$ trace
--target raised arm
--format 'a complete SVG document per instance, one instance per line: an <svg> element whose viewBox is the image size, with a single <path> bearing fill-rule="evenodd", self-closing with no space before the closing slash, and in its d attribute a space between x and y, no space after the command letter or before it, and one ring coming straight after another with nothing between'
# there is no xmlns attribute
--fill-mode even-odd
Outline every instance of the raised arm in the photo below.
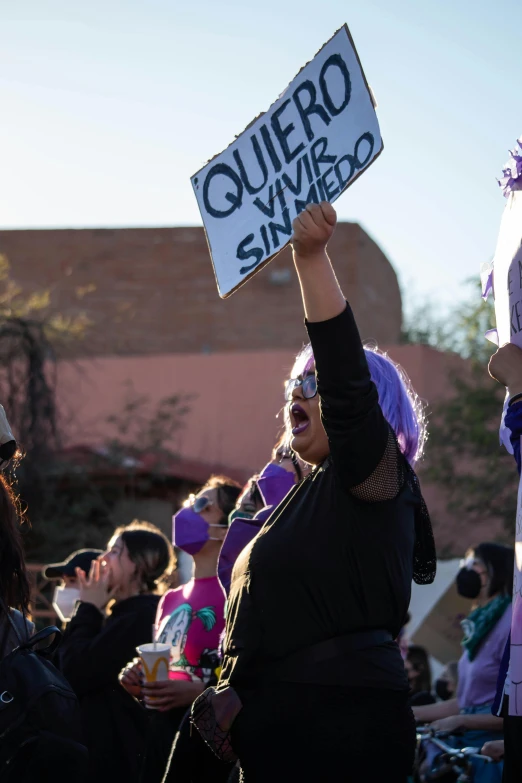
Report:
<svg viewBox="0 0 522 783"><path fill-rule="evenodd" d="M314 354L323 425L327 435L334 467L344 486L352 490L358 488L380 468L383 473L397 475L398 449L379 405L377 390L371 379L366 357L352 312L343 295L326 251L326 245L333 233L336 221L335 211L328 202L310 206L295 219L293 243L294 260L300 283L307 326ZM400 488L396 480L387 484L392 488L386 497L366 497L361 491L360 496L370 500L383 500L394 496ZM384 487L383 475L378 483Z"/></svg>
<svg viewBox="0 0 522 783"><path fill-rule="evenodd" d="M300 284L305 315L308 322L320 322L329 320L341 314L346 309L346 301L340 287L326 250L327 244L333 234L337 219L334 208L327 201L319 205L310 204L295 220L293 225L294 235L292 240L294 261Z"/></svg>

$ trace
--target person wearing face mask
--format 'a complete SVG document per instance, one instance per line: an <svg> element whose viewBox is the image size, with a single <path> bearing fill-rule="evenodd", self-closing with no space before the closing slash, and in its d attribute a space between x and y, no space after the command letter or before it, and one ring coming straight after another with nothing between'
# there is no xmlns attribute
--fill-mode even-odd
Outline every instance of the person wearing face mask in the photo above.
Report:
<svg viewBox="0 0 522 783"><path fill-rule="evenodd" d="M309 466L299 461L286 444L287 438L285 433L274 447L271 460L263 469L260 474L252 477L238 499L236 507L229 517L229 528L219 556L218 567L218 574L221 584L227 596L229 592L233 566L241 552L259 532L263 524L296 483L309 473Z"/></svg>
<svg viewBox="0 0 522 783"><path fill-rule="evenodd" d="M415 727L408 701L408 683L397 639L407 615L413 577L421 585L434 581L436 556L428 513L412 466L423 451L424 433L422 406L399 368L384 355L363 347L351 308L340 289L325 248L335 228L336 214L330 203L311 204L294 220L293 251L311 344L300 353L285 388L285 421L290 446L300 459L313 466L309 475L290 490L234 564L228 603L223 665L217 689L210 688L196 700L191 713L198 729L223 757L239 757L244 783L281 783L288 781L363 780L367 783L403 783L412 768L415 748Z"/></svg>
<svg viewBox="0 0 522 783"><path fill-rule="evenodd" d="M497 676L511 623L511 596L514 562L513 548L494 543L483 543L467 552L456 578L456 584L459 594L473 602L471 612L462 623L464 637L462 642L463 652L458 665L458 684L456 697L432 705L415 707L413 711L417 722L430 722L433 730L465 733L452 741L455 746L473 746L480 747L486 742L502 739L503 722L502 718L492 715L491 710L496 691ZM478 762L475 774L476 783L486 783L497 778L500 773L498 768L489 767ZM431 745L427 752L427 767L432 764L437 753Z"/></svg>
<svg viewBox="0 0 522 783"><path fill-rule="evenodd" d="M46 566L43 572L44 578L50 581L60 580L60 584L56 586L53 595L52 605L62 623L69 622L73 614L77 602L80 598L80 589L76 569L89 573L93 561L103 554L103 550L83 549L73 552L63 563L56 563Z"/></svg>
<svg viewBox="0 0 522 783"><path fill-rule="evenodd" d="M169 681L141 685L140 664L130 664L121 675L120 682L132 695L142 698L146 706L154 698L155 714L152 718L146 756L141 778L144 783L160 783L165 775L174 740L189 707L215 675L219 662L218 652L220 639L224 626L225 597L217 576L217 566L220 550L227 532L228 517L234 508L241 489L239 484L224 476L215 476L173 516L173 541L176 546L192 556L194 561L194 576L188 583L165 593L158 607L156 622L157 641L171 645ZM201 742L195 748L186 736L189 726L187 721L180 742L172 754L168 774L181 783L189 765L219 764ZM199 771L204 781L210 775L204 769ZM211 777L217 781L216 774L212 770Z"/></svg>
<svg viewBox="0 0 522 783"><path fill-rule="evenodd" d="M152 641L152 630L163 584L172 571L175 563L172 546L164 534L154 525L137 521L115 531L104 554L92 561L88 574L77 567L76 573L80 595L74 614L68 623L59 651L60 668L79 698L83 724L90 756L89 778L98 783L113 783L120 780L130 783L137 783L144 754L148 722L145 710L120 687L118 677L123 666L136 652L137 646Z"/></svg>

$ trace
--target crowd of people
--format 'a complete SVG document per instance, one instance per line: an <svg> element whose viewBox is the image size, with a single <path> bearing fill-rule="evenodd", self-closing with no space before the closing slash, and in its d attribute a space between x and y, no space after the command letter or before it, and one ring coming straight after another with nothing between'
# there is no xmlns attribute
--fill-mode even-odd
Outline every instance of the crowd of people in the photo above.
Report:
<svg viewBox="0 0 522 783"><path fill-rule="evenodd" d="M429 515L414 468L423 453L426 435L423 408L403 371L385 355L362 345L351 309L340 289L325 247L337 223L334 208L326 203L308 206L294 222L293 250L310 342L299 354L285 386L285 430L263 469L243 487L225 476L214 476L174 514L172 544L156 526L138 520L116 530L104 550L75 551L65 561L47 566L44 576L56 582L54 605L63 625L63 637L51 660L77 697L87 761L81 774L97 783L188 783L346 781L373 783L456 779L428 735L418 748L416 726L427 725L456 747L475 746L496 764L473 762L476 783L522 780L520 720L509 715L509 645L514 549L497 543L478 542L466 553L456 579L457 591L470 602L470 612L463 624L462 656L432 681L429 651L408 641L407 626L412 581L425 586L436 578L436 554ZM7 607L0 623L0 669L34 635L15 493L0 475L0 597ZM490 372L514 398L506 417L519 470L522 423L522 351L506 345L491 359ZM137 651L147 643L169 646L168 679L150 678ZM190 582L166 589L175 564L175 548L193 556L194 569ZM12 436L1 438L0 457L7 463L16 445ZM0 696L0 712L10 704L6 689Z"/></svg>

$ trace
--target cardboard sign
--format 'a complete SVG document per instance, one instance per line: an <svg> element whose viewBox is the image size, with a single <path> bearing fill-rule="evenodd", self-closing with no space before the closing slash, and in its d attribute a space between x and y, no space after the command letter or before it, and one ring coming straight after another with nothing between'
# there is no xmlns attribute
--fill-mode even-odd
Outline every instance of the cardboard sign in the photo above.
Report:
<svg viewBox="0 0 522 783"><path fill-rule="evenodd" d="M258 271L285 247L292 235L292 222L308 203L333 202L379 156L383 146L372 97L348 28L344 26L323 47L313 60L304 67L282 95L267 112L256 119L228 148L214 158L191 179L204 224L220 296L226 298Z"/></svg>
<svg viewBox="0 0 522 783"><path fill-rule="evenodd" d="M503 214L493 266L493 285L495 301L495 313L499 347L511 341L522 349L522 191L514 190L509 196ZM515 557L512 621L510 669L509 715L522 716L522 478L518 489L515 537ZM501 439L508 449L512 452L509 436L502 419Z"/></svg>
<svg viewBox="0 0 522 783"><path fill-rule="evenodd" d="M522 191L514 191L509 197L504 210L493 265L496 325L498 336L498 345L502 346L511 341L522 349Z"/></svg>

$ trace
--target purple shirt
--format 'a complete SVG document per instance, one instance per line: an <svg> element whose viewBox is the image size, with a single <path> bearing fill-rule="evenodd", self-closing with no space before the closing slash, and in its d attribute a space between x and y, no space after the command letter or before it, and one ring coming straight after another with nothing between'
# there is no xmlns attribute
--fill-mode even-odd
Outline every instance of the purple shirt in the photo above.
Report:
<svg viewBox="0 0 522 783"><path fill-rule="evenodd" d="M504 649L511 628L511 605L509 605L500 619L483 641L473 661L469 660L467 651L464 652L459 661L459 678L457 696L460 709L493 703L496 692L497 679Z"/></svg>

